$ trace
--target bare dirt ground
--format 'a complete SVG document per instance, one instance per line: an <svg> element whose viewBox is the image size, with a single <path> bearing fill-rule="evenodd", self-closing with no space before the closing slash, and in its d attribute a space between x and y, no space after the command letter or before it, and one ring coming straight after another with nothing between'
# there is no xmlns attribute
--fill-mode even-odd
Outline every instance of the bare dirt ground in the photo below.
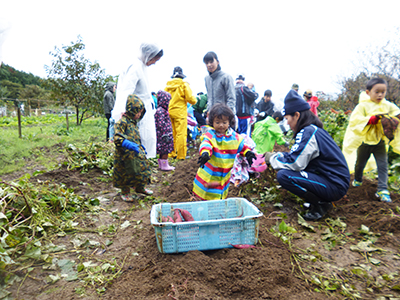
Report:
<svg viewBox="0 0 400 300"><path fill-rule="evenodd" d="M260 222L259 243L255 249L226 249L210 251L193 251L177 254L162 254L158 252L154 230L150 223L151 200L131 204L121 201L111 183L97 168L85 174L62 168L35 176L32 180L53 181L75 189L75 193L101 198L101 208L97 214L77 220L82 231L56 239L53 243L67 246L65 251L53 255L59 259L67 259L77 262L117 261L119 268L114 280L105 285L96 279L68 281L62 279L52 284L45 279L51 274L55 274L58 270L46 269L37 261L28 277L21 271L22 282L15 283L11 291L14 299L159 299L214 299L367 299L400 299L400 293L396 287L399 283L400 255L400 240L399 195L392 193L393 203L383 203L375 200L376 181L365 180L362 187L350 188L346 196L335 204L334 208L324 220L307 223L314 228L306 228L298 223L298 213L305 211L288 192L279 190L282 207L277 207L270 203L255 203L264 214ZM154 169L153 182L150 187L154 190L154 198L166 202L179 202L192 201L192 182L198 167L196 153L189 159L177 162L175 172L165 173ZM259 196L259 191L248 184L238 188L230 186L229 197L243 197L253 201ZM287 244L271 232L271 228L283 221L297 230ZM98 241L103 247L77 247L70 241L78 236ZM375 244L357 251L360 241L369 241L359 233L363 225L370 229L366 237L377 236ZM99 235L94 229L112 224L118 229L115 233ZM269 186L273 173L266 170L259 181L260 185ZM122 230L121 223L130 221L130 226ZM12 174L3 179L12 180Z"/></svg>

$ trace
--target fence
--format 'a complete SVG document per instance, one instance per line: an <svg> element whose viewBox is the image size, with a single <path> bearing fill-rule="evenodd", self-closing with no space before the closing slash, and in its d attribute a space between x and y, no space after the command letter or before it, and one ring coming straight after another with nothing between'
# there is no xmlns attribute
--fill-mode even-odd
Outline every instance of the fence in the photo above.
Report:
<svg viewBox="0 0 400 300"><path fill-rule="evenodd" d="M5 117L9 116L18 118L18 128L19 138L22 138L21 116L41 116L45 114L61 114L66 116L66 122L67 130L69 130L69 121L68 114L74 114L74 110L66 108L68 107L63 108L59 105L57 106L53 104L60 102L58 101L50 100L28 99L18 99L0 98L0 117ZM49 103L53 103L52 107Z"/></svg>
<svg viewBox="0 0 400 300"><path fill-rule="evenodd" d="M74 109L66 109L61 106L59 101L53 100L31 99L20 99L0 98L0 117L9 116L13 117L17 116L17 108L19 107L23 116L39 116L45 114L65 114L66 110L67 110L69 114L75 114Z"/></svg>

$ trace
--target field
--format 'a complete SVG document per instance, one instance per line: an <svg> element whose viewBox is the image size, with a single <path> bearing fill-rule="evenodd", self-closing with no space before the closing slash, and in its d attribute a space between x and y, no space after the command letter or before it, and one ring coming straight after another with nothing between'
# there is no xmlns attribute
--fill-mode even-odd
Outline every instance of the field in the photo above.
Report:
<svg viewBox="0 0 400 300"><path fill-rule="evenodd" d="M317 222L305 222L300 215L304 212L300 200L277 186L273 170L268 170L241 187L230 187L229 197L243 197L253 202L264 214L260 222L259 242L257 248L198 251L171 255L159 253L149 215L152 204L162 202L177 202L192 201L192 182L197 170L197 152L193 149L190 159L173 163L177 170L169 173L158 171L154 161L151 187L155 193L132 204L121 201L111 182L107 164L112 146L104 144L102 132L91 138L91 142L75 148L63 142L41 149L41 156L52 162L52 170L44 170L34 156L24 158L27 167L2 175L1 197L14 197L15 202L22 201L22 194L36 212L30 220L14 218L13 229L8 227L9 239L4 234L5 225L0 213L0 273L0 282L4 288L0 292L0 299L145 299L354 299L400 299L400 248L400 196L392 191L392 203L377 202L374 196L377 181L372 176L364 178L363 187L351 187L345 197L338 202L326 218ZM15 208L25 213L25 202ZM22 174L32 174L21 179ZM276 150L288 150L276 146ZM8 210L3 206L3 214Z"/></svg>

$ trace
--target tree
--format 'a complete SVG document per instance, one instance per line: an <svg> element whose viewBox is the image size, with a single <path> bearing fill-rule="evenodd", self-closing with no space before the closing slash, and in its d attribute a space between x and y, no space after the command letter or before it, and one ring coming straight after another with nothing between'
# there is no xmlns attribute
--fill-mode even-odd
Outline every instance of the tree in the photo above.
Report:
<svg viewBox="0 0 400 300"><path fill-rule="evenodd" d="M29 74L25 72L21 71L19 71L8 65L3 63L0 68L0 81L7 80L11 82L20 84L23 86L25 86L29 84L32 85L36 85L41 86L42 80L39 76L36 76L30 73Z"/></svg>
<svg viewBox="0 0 400 300"><path fill-rule="evenodd" d="M91 63L90 60L86 59L82 53L85 48L82 38L78 35L78 40L74 43L68 46L62 46L62 49L55 47L55 51L50 53L54 58L51 66L45 66L46 71L48 78L45 83L51 90L56 99L59 99L61 105L71 105L75 107L76 111L76 121L79 126L82 122L85 114L97 114L103 112L103 100L104 88L107 77L104 71L97 62Z"/></svg>
<svg viewBox="0 0 400 300"><path fill-rule="evenodd" d="M2 80L1 82L0 80L0 85L2 88L6 88L8 91L8 97L14 99L20 98L19 97L20 92L23 88L22 84L18 83L15 83L8 80Z"/></svg>
<svg viewBox="0 0 400 300"><path fill-rule="evenodd" d="M365 90L367 81L372 78L377 77L385 79L388 83L386 99L394 103L399 106L400 102L400 43L398 39L392 39L383 45L379 45L374 48L370 48L360 52L360 58L357 66L361 72L348 78L344 78L339 81L339 83L342 87L342 92L339 96L338 101L343 101L342 105L351 105L352 110L358 103L360 91ZM400 28L397 28L397 37L400 32Z"/></svg>

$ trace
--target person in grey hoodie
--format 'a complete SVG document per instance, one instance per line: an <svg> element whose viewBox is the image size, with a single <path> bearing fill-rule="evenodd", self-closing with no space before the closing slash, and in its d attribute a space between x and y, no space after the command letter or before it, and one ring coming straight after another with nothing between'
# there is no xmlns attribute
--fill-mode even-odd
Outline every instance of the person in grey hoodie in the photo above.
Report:
<svg viewBox="0 0 400 300"><path fill-rule="evenodd" d="M236 97L234 81L232 77L228 74L224 73L221 69L216 53L213 52L209 52L204 56L203 61L208 69L209 75L205 79L205 83L207 91L208 102L207 103L207 111L210 111L213 106L218 103L222 103L226 105L236 114Z"/></svg>
<svg viewBox="0 0 400 300"><path fill-rule="evenodd" d="M109 82L106 84L104 96L103 98L104 112L108 122L107 130L106 135L106 142L108 142L110 136L109 133L110 124L111 112L113 110L115 102L114 94L116 90L116 83L112 82Z"/></svg>

